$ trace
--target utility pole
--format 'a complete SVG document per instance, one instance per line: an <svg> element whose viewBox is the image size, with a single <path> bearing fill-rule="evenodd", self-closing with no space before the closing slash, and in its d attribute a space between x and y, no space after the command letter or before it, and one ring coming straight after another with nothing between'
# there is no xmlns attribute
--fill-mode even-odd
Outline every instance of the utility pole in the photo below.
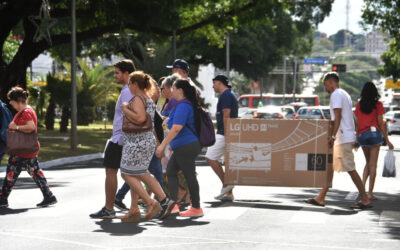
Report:
<svg viewBox="0 0 400 250"><path fill-rule="evenodd" d="M286 84L286 59L287 59L285 55L284 59L283 72L283 104L282 102L283 106L286 102L285 100Z"/></svg>
<svg viewBox="0 0 400 250"><path fill-rule="evenodd" d="M296 84L296 80L297 82L296 76L297 78L297 60L298 59L294 58L294 67L293 82L293 101L291 102L295 102Z"/></svg>
<svg viewBox="0 0 400 250"><path fill-rule="evenodd" d="M177 59L176 58L176 28L175 26L177 25L174 25L173 34L172 40L173 52L173 60ZM175 14L176 12L176 0L174 0L173 3L173 7Z"/></svg>
<svg viewBox="0 0 400 250"><path fill-rule="evenodd" d="M230 38L229 31L227 31L226 44L226 69L227 73L226 73L229 80L230 80Z"/></svg>
<svg viewBox="0 0 400 250"><path fill-rule="evenodd" d="M72 19L72 29L71 38L72 48L71 71L71 94L72 98L71 111L71 149L76 151L77 147L77 101L76 78L76 11L76 7L75 0L71 0L72 9L71 13Z"/></svg>

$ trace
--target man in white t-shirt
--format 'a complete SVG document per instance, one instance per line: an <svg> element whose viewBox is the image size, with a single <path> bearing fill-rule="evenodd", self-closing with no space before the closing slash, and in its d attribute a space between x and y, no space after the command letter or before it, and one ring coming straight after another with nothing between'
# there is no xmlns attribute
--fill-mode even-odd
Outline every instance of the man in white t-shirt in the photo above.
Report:
<svg viewBox="0 0 400 250"><path fill-rule="evenodd" d="M330 147L334 146L333 153L333 170L337 172L348 172L357 188L360 194L361 200L351 208L358 209L365 209L371 207L370 202L364 188L362 181L355 168L354 156L352 151L355 140L356 142L354 119L352 108L352 102L351 98L347 92L339 87L339 75L335 72L330 72L325 75L323 80L326 91L331 94L330 101L330 111L333 122L333 130L328 142ZM306 199L305 202L317 206L325 206L325 198L329 188L326 187L322 189L317 197L310 199ZM333 175L333 171L330 177L330 183L332 183Z"/></svg>

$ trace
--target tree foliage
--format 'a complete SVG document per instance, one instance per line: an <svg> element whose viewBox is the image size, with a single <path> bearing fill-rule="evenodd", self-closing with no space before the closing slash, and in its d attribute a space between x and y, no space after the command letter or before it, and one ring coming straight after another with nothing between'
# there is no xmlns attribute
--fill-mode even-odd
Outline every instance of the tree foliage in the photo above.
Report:
<svg viewBox="0 0 400 250"><path fill-rule="evenodd" d="M365 4L365 9L364 7L362 16L364 25L372 25L373 27L381 29L384 32L388 33L391 39L394 39L390 43L389 49L382 55L382 59L385 65L379 69L379 73L385 76L394 78L394 81L400 77L400 60L399 56L400 52L400 6L400 2L392 0L364 0Z"/></svg>
<svg viewBox="0 0 400 250"><path fill-rule="evenodd" d="M305 34L314 25L319 24L330 11L333 0L323 0L319 1L309 0L300 1L284 0L279 1L265 0L237 0L233 1L221 0L210 1L206 0L191 1L187 0L166 0L160 1L138 0L77 0L77 37L79 51L85 50L83 41L92 41L92 45L107 35L126 32L130 34L144 34L157 42L164 41L170 37L174 31L179 35L194 31L207 38L210 44L222 46L224 42L224 34L227 29L235 29L241 25L263 23L279 18L282 13L287 13L299 34ZM50 0L50 16L55 20L31 19L38 16L43 0L1 0L0 5L0 48L12 31L18 31L23 40L16 54L9 63L3 60L3 50L0 51L0 79L3 98L5 91L18 83L24 85L26 69L33 59L45 51L62 44L69 44L71 34L70 1L64 0ZM34 39L37 29L39 25L40 30L38 39ZM51 36L51 43L47 33L47 28Z"/></svg>

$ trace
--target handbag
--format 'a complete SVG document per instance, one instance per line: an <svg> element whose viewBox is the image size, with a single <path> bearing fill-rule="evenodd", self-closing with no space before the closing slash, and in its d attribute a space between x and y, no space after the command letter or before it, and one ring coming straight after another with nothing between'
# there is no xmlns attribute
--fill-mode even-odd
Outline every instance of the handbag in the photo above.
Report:
<svg viewBox="0 0 400 250"><path fill-rule="evenodd" d="M10 155L20 155L34 153L39 151L38 138L37 132L35 130L31 133L24 133L20 131L12 130L7 130L6 134L7 140L7 153Z"/></svg>
<svg viewBox="0 0 400 250"><path fill-rule="evenodd" d="M151 118L150 114L146 112L146 119L143 123L139 124L137 124L129 120L129 118L125 115L123 116L122 131L128 133L139 132L143 132L147 131L152 130L153 126L152 118ZM143 96L139 96L143 102L146 110L147 105L144 97ZM130 101L129 103L131 104L136 96L136 94ZM130 105L128 107L130 110Z"/></svg>

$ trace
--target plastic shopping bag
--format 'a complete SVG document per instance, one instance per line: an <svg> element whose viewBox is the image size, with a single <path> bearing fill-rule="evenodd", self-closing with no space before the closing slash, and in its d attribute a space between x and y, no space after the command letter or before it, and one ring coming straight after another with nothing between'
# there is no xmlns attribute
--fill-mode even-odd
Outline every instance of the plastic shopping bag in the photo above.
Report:
<svg viewBox="0 0 400 250"><path fill-rule="evenodd" d="M394 150L388 150L388 151L384 159L384 166L382 176L385 177L395 177L396 175L395 161L395 157L393 151Z"/></svg>

